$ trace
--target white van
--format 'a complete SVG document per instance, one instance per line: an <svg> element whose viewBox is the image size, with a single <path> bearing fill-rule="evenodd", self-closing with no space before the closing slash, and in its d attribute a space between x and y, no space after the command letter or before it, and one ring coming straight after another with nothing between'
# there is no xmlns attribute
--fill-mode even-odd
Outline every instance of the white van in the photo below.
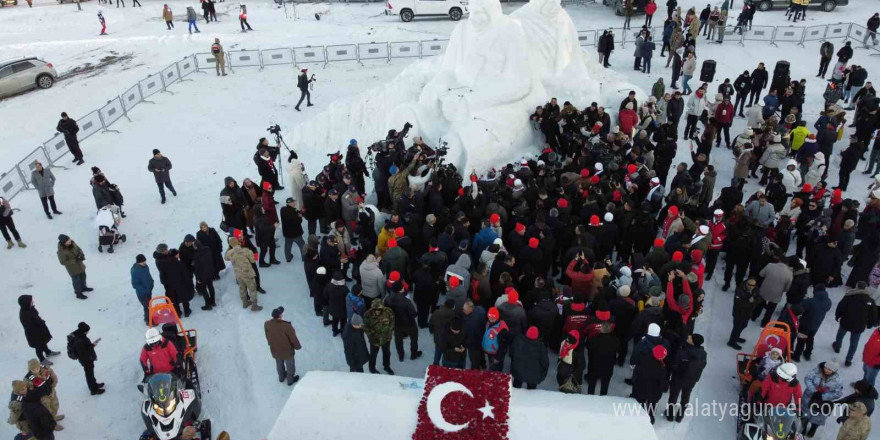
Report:
<svg viewBox="0 0 880 440"><path fill-rule="evenodd" d="M388 15L399 15L402 22L410 22L416 16L448 16L452 21L457 21L469 14L468 9L468 1L464 0L387 0L385 14Z"/></svg>

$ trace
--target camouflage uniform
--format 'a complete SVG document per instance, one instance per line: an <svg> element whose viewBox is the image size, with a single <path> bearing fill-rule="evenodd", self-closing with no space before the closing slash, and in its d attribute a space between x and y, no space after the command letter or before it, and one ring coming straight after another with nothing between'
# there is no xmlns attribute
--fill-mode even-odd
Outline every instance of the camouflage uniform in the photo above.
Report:
<svg viewBox="0 0 880 440"><path fill-rule="evenodd" d="M370 354L369 365L370 371L374 371L378 352L381 348L383 355L383 366L387 371L390 366L390 344L394 327L394 312L389 307L385 306L381 299L377 298L372 301L370 309L367 310L364 317L364 330L370 344Z"/></svg>
<svg viewBox="0 0 880 440"><path fill-rule="evenodd" d="M250 304L252 310L256 311L262 309L258 305L258 295L255 278L255 273L252 266L256 260L254 254L248 249L242 248L240 242L234 238L229 239L230 248L225 255L225 260L230 261L234 269L235 276L239 286L240 296L242 302L243 308L247 308ZM247 297L250 292L250 301Z"/></svg>
<svg viewBox="0 0 880 440"><path fill-rule="evenodd" d="M13 393L12 391L11 399L8 405L9 411L9 417L7 423L11 425L15 425L18 430L22 433L30 433L31 431L29 426L22 413L22 400L29 390L28 382L16 380L12 382Z"/></svg>
<svg viewBox="0 0 880 440"><path fill-rule="evenodd" d="M25 377L25 381L29 383L30 387L36 389L42 386L49 387L49 393L41 397L40 401L43 405L51 414L56 421L62 420L64 416L58 416L59 402L56 391L58 380L57 376L52 368L43 365L36 359L31 359L28 363L28 373ZM50 384L43 385L46 380Z"/></svg>

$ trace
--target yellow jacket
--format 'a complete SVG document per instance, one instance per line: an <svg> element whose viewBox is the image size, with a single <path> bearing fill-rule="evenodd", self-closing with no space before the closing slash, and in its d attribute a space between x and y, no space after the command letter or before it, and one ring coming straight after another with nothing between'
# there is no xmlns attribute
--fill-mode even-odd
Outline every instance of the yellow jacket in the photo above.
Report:
<svg viewBox="0 0 880 440"><path fill-rule="evenodd" d="M794 129L790 132L791 140L791 149L794 151L798 151L804 143L806 138L811 134L809 130L803 126L799 126Z"/></svg>

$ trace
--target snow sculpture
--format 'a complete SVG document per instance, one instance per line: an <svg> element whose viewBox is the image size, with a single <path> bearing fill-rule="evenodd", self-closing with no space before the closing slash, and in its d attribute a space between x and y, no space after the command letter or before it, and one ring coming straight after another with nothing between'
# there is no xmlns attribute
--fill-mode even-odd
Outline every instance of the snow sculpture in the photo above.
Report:
<svg viewBox="0 0 880 440"><path fill-rule="evenodd" d="M579 106L585 106L599 97L599 82L593 81L587 69L584 52L580 49L577 31L571 18L561 6L560 0L532 0L511 14L512 18L516 19L527 36L530 61L531 66L537 73L542 84L549 95L558 97L562 101L568 100Z"/></svg>

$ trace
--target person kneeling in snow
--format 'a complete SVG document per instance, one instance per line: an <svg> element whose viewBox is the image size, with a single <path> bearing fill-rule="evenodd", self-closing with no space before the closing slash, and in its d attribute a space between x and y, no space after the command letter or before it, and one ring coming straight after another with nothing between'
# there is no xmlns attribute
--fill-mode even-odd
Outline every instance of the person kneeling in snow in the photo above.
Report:
<svg viewBox="0 0 880 440"><path fill-rule="evenodd" d="M172 373L178 370L179 362L178 351L174 344L162 338L160 331L155 328L149 328L145 335L146 343L142 349L140 356L140 361L146 377L153 374L162 373Z"/></svg>

